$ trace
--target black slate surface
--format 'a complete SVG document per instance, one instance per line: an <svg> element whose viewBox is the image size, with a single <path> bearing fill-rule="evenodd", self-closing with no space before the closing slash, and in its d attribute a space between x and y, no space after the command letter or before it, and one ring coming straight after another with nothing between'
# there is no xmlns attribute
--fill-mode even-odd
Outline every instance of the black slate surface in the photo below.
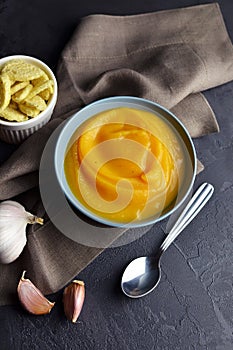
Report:
<svg viewBox="0 0 233 350"><path fill-rule="evenodd" d="M233 174L233 82L204 93L215 112L222 132L195 140L198 157L205 165L205 170L196 178L195 187L205 181L211 182L215 187L215 195L206 207L169 249L163 259L162 266L162 281L154 292L140 300L130 300L121 293L119 285L122 270L133 257L154 253L164 237L163 229L167 223L157 224L139 240L127 246L107 250L92 263L78 277L86 281L86 300L80 317L77 324L73 325L65 319L61 299L61 292L50 297L58 302L50 315L37 317L28 314L22 310L20 306L5 306L0 308L0 350L37 349L71 349L94 350L112 349L129 350L133 349L184 350L204 349L217 350L233 350ZM119 14L133 14L207 3L211 1L168 0L164 1L146 0L117 0L101 1L87 0L83 2L75 0L58 1L0 0L0 57L7 55L19 53L37 56L55 68L60 53L82 16L94 13ZM233 1L223 0L219 2L231 38L233 41ZM0 142L0 162L7 160L14 147Z"/></svg>

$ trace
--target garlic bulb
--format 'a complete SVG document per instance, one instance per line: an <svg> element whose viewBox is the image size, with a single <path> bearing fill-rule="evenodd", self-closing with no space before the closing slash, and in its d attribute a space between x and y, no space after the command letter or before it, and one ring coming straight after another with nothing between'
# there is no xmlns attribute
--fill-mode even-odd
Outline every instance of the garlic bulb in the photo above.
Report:
<svg viewBox="0 0 233 350"><path fill-rule="evenodd" d="M34 224L36 223L43 224L43 219L37 217L25 211L23 206L17 202L8 200L0 203L0 262L5 264L10 263L17 259L21 253L27 241L26 234L26 228L27 224Z"/></svg>

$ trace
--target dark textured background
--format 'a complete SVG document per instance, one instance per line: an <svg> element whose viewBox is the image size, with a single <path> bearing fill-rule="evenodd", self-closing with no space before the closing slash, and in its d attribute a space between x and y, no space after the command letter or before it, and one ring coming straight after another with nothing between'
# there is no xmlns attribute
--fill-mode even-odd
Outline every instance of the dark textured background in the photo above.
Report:
<svg viewBox="0 0 233 350"><path fill-rule="evenodd" d="M64 318L60 292L50 298L58 302L50 315L37 317L28 314L22 310L20 306L6 306L0 308L0 350L37 349L71 349L94 350L112 349L127 350L136 349L181 350L192 349L233 350L233 174L233 82L204 93L215 112L222 132L195 140L198 157L205 165L205 170L197 178L195 186L205 181L211 182L216 190L213 198L164 256L162 266L162 279L157 289L151 294L140 300L130 300L122 294L119 287L121 274L125 265L134 257L155 252L163 237L162 224L158 224L141 239L127 246L107 250L91 264L78 277L86 281L86 299L82 313L77 324L73 325ZM82 16L95 13L118 14L134 14L213 2L211 1L168 0L123 0L86 1L68 0L53 1L37 0L0 0L0 57L12 54L26 54L38 57L55 69L59 54ZM219 2L231 39L233 39L233 0L223 0ZM15 147L0 143L0 162L6 160Z"/></svg>

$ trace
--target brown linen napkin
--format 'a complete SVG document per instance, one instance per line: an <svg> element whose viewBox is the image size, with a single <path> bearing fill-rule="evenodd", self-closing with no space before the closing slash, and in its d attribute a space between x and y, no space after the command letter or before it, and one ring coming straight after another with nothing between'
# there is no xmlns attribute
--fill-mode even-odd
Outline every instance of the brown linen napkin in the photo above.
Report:
<svg viewBox="0 0 233 350"><path fill-rule="evenodd" d="M218 4L210 4L186 8L131 16L118 16L92 15L83 19L71 39L62 53L57 72L59 87L58 103L52 121L23 143L15 152L0 168L0 199L4 200L20 194L19 200L31 211L40 215L44 214L37 190L32 188L38 185L38 170L41 156L47 140L52 133L61 122L83 106L93 101L104 97L118 95L129 95L143 97L159 103L175 112L187 127L193 138L219 130L212 110L200 91L225 83L233 79L233 52L232 45L227 33ZM23 253L14 263L7 265L0 265L0 304L6 304L12 302L22 270L27 270L27 275L46 294L57 291L76 275L103 250L75 243L64 236L48 221L43 227L33 226L29 232L27 245ZM119 230L115 229L117 236Z"/></svg>

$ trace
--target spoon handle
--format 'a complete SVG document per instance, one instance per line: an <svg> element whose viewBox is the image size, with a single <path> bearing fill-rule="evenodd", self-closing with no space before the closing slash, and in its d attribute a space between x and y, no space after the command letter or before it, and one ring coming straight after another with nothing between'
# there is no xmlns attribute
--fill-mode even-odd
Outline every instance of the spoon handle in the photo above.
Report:
<svg viewBox="0 0 233 350"><path fill-rule="evenodd" d="M160 249L162 252L166 250L170 245L183 230L193 219L205 205L211 197L214 191L214 187L210 184L206 183L203 183L195 193L188 203L187 205L179 217L171 230L162 244L161 243Z"/></svg>

